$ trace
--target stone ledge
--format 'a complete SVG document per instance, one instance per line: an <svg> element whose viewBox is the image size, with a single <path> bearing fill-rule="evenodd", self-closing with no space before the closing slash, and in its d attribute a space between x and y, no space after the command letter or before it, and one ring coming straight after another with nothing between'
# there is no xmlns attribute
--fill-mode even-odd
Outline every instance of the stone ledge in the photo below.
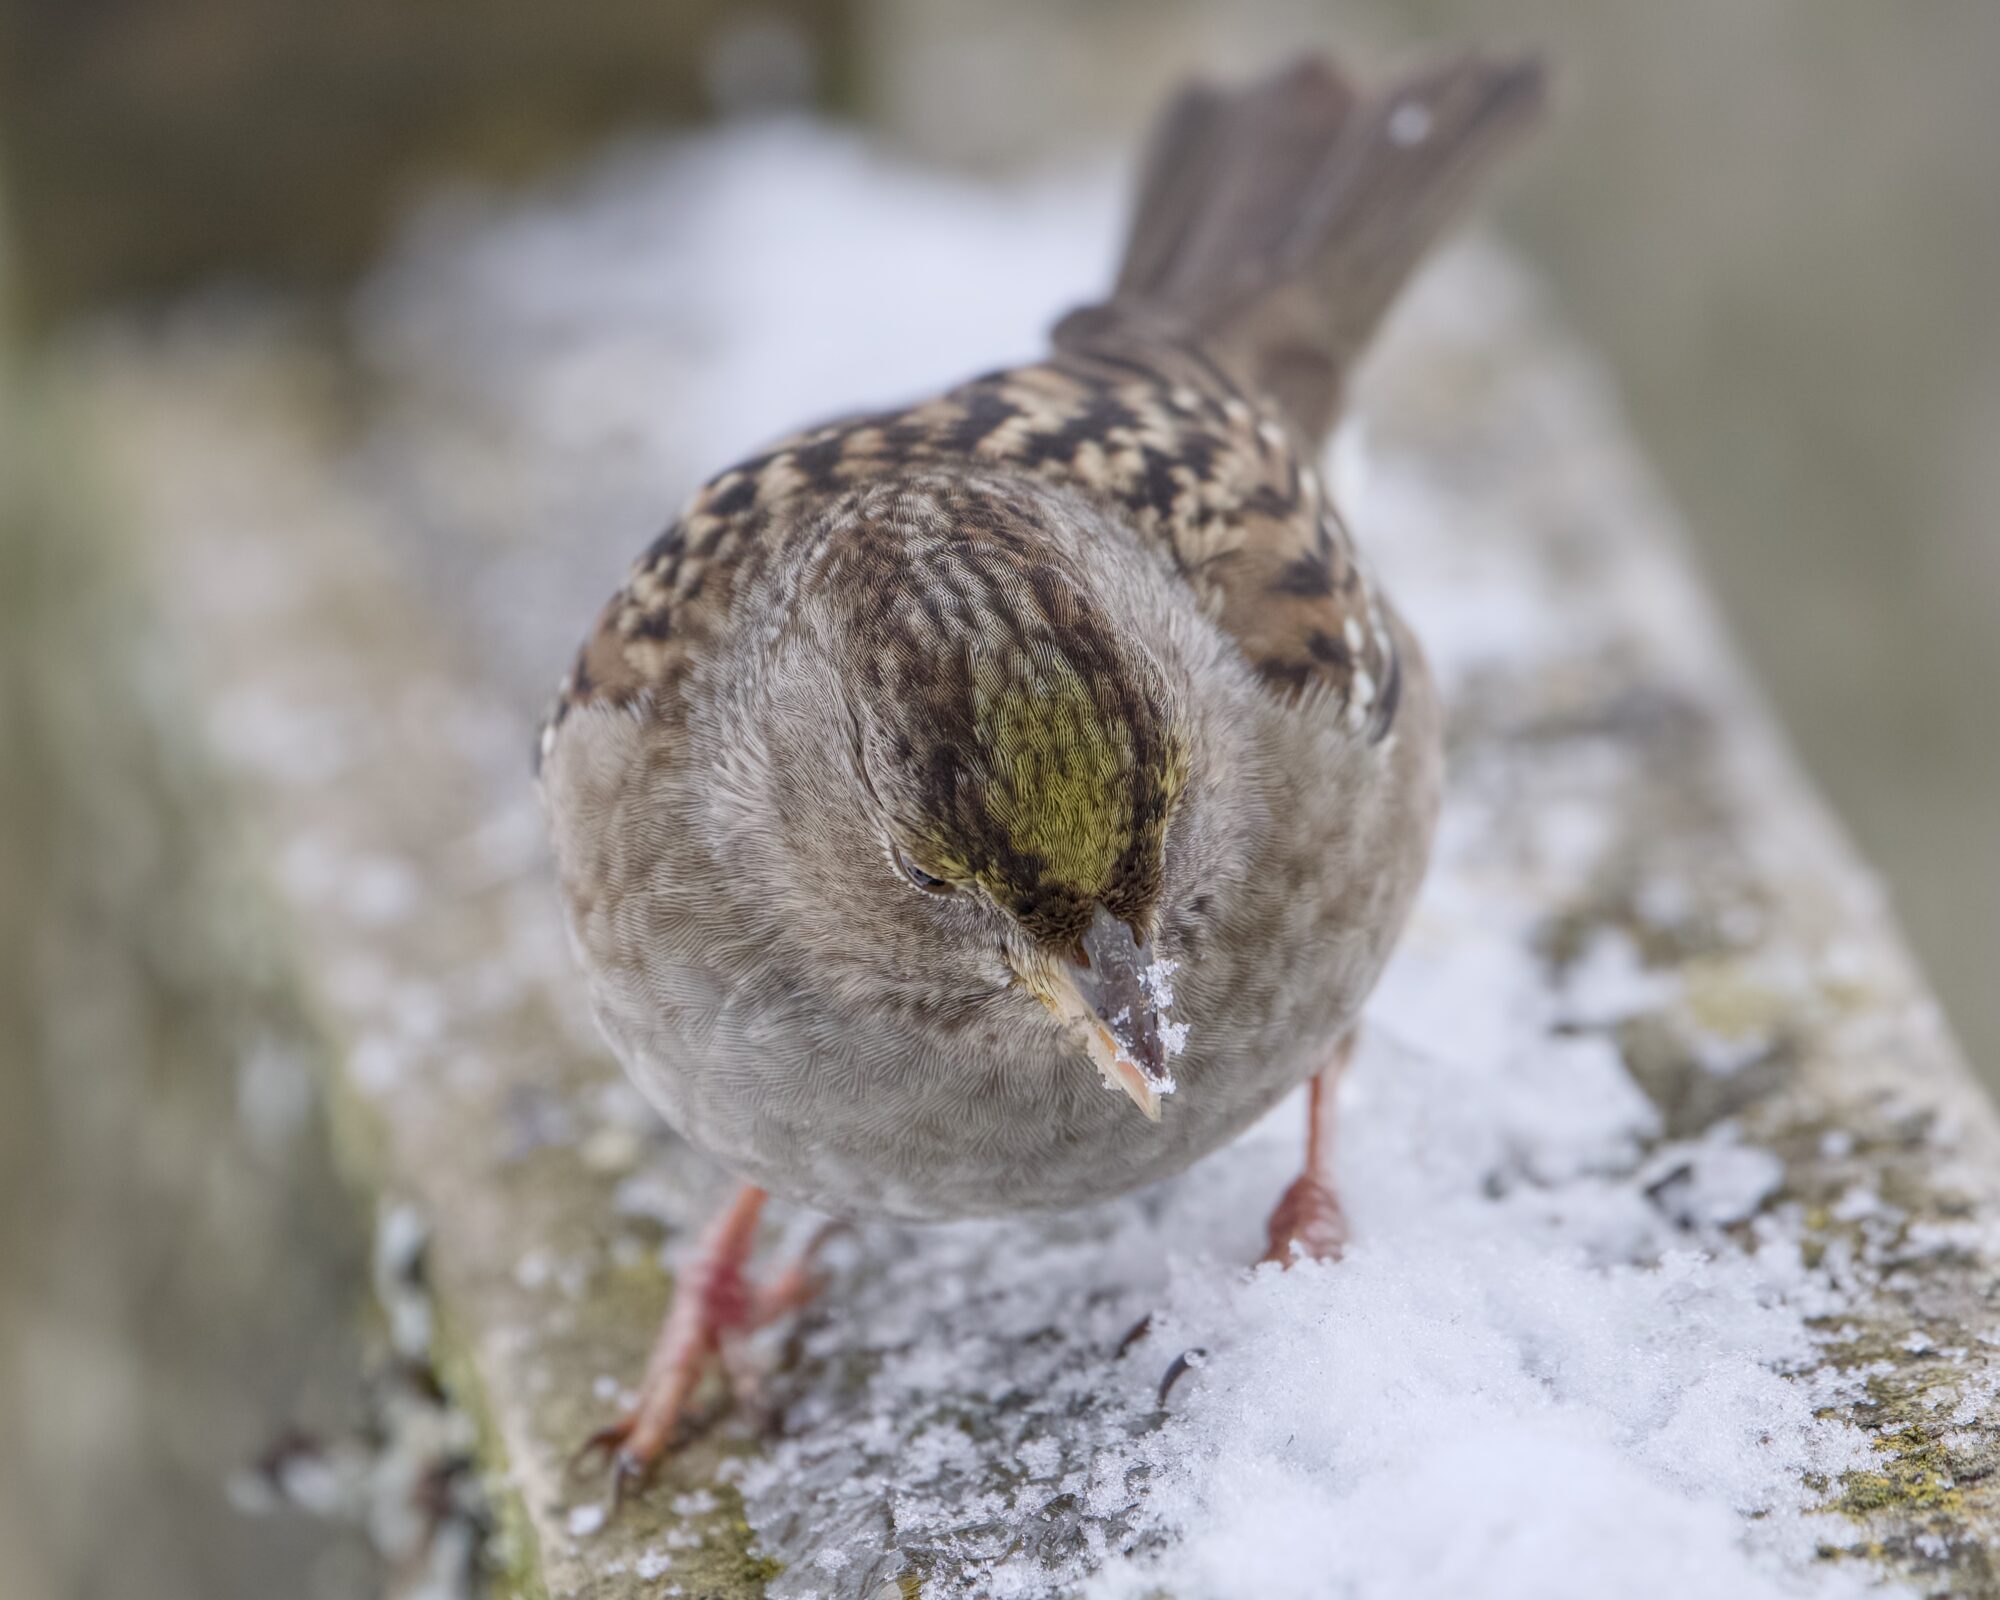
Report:
<svg viewBox="0 0 2000 1600"><path fill-rule="evenodd" d="M1290 1148L1284 1127L1151 1196L1082 1216L984 1229L866 1229L842 1246L829 1302L773 1360L774 1439L739 1417L706 1433L615 1521L566 1458L638 1368L670 1283L662 1262L710 1204L721 1177L656 1129L595 1042L558 931L524 760L540 663L511 658L502 619L556 608L562 635L587 612L549 599L552 529L518 507L591 460L549 442L547 356L445 251L401 290L405 329L457 285L456 330L433 349L377 339L362 369L279 328L236 324L98 350L81 377L208 719L293 920L298 961L343 1059L334 1094L371 1149L376 1180L431 1219L447 1373L480 1422L502 1510L502 1592L588 1597L1065 1589L1108 1562L1122 1588L1214 1589L1226 1485L1182 1471L1190 1457L1278 1459L1255 1363L1375 1349L1356 1302L1377 1296L1391 1340L1479 1310L1438 1277L1504 1258L1558 1298L1493 1324L1521 1346L1512 1366L1582 1418L1626 1415L1572 1372L1607 1352L1574 1326L1624 1303L1559 1297L1634 1284L1632 1362L1659 1361L1662 1409L1720 1372L1771 1413L1777 1464L1756 1479L1705 1447L1696 1406L1633 1456L1650 1494L1724 1498L1765 1567L1834 1593L1850 1569L1952 1594L1993 1592L1996 1131L1882 905L1739 672L1602 382L1549 325L1517 271L1476 249L1459 253L1422 288L1364 385L1362 471L1344 473L1353 521L1430 643L1452 702L1454 786L1437 873L1372 1017L1342 1150L1355 1175L1359 1247L1336 1277L1244 1278L1261 1207ZM685 407L754 341L711 328L719 350L624 375ZM1148 1397L1165 1358L1199 1339L1212 1362L1164 1421ZM605 195L544 214L587 268ZM1151 1306L1164 1327L1131 1364L1111 1360L1117 1332ZM1714 1321L1712 1348L1649 1342L1675 1314ZM1420 1455L1461 1445L1448 1418L1411 1406ZM1334 1506L1323 1460L1272 1488ZM1550 1231L1572 1238L1581 1264L1536 1253ZM842 331L858 367L869 333Z"/></svg>

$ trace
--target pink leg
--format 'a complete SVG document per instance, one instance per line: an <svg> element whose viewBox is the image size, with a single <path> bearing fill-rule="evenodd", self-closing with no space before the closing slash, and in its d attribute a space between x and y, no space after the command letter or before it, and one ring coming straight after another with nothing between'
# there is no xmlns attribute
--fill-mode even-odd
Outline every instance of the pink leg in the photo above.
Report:
<svg viewBox="0 0 2000 1600"><path fill-rule="evenodd" d="M755 1290L744 1273L766 1195L763 1189L745 1183L704 1232L695 1257L676 1283L670 1307L649 1356L636 1405L626 1417L592 1435L580 1453L606 1452L611 1460L616 1500L644 1482L672 1440L688 1400L711 1362L725 1355L738 1337L807 1301L816 1285L808 1264L813 1246L766 1290ZM728 1362L733 1383L740 1368Z"/></svg>
<svg viewBox="0 0 2000 1600"><path fill-rule="evenodd" d="M1275 1262L1286 1268L1300 1258L1331 1262L1342 1256L1349 1232L1332 1173L1336 1150L1337 1091L1339 1080L1352 1055L1355 1033L1351 1030L1337 1044L1326 1066L1313 1078L1309 1090L1305 1170L1287 1189L1268 1219L1268 1249L1259 1262ZM1159 1404L1164 1408L1176 1383L1203 1351L1185 1352L1168 1367L1158 1389ZM1121 1356L1151 1329L1150 1313L1129 1330L1116 1351Z"/></svg>
<svg viewBox="0 0 2000 1600"><path fill-rule="evenodd" d="M1354 1034L1350 1031L1339 1043L1326 1067L1312 1080L1309 1092L1307 1148L1304 1173L1284 1192L1268 1223L1269 1248L1262 1259L1288 1266L1300 1256L1321 1261L1338 1260L1348 1239L1348 1225L1336 1191L1333 1170L1336 1148L1337 1089L1340 1077L1352 1054Z"/></svg>
<svg viewBox="0 0 2000 1600"><path fill-rule="evenodd" d="M838 1220L824 1223L814 1234L797 1257L768 1283L757 1287L751 1297L748 1320L749 1329L761 1328L790 1312L801 1308L815 1298L822 1285L822 1276L815 1264L819 1252L827 1239L846 1225Z"/></svg>

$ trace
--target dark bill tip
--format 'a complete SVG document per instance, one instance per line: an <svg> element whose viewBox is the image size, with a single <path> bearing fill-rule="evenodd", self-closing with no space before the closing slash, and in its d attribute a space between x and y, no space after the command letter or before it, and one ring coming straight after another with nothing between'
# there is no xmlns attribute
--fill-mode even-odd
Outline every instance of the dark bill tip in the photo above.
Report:
<svg viewBox="0 0 2000 1600"><path fill-rule="evenodd" d="M1163 1089L1171 1084L1160 1014L1144 977L1153 961L1149 950L1137 942L1130 927L1100 905L1081 942L1085 963L1073 963L1076 986L1109 1033L1150 1084Z"/></svg>

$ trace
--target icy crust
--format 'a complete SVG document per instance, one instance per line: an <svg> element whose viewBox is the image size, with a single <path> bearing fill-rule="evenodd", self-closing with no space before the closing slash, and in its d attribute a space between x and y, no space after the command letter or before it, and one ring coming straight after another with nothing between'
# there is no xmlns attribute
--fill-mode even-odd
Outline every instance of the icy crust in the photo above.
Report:
<svg viewBox="0 0 2000 1600"><path fill-rule="evenodd" d="M1442 262L1401 319L1332 466L1353 525L1429 648L1452 710L1450 788L1435 872L1367 1020L1341 1107L1340 1152L1355 1244L1340 1265L1245 1269L1303 1144L1296 1104L1175 1183L1078 1216L926 1231L865 1227L835 1242L829 1291L795 1334L765 1341L775 1435L739 1416L675 1459L660 1490L616 1519L567 1457L621 1399L717 1177L653 1129L589 1040L543 872L521 762L534 712L581 625L697 475L805 416L896 398L1031 351L1048 317L1105 276L1120 200L1102 179L1002 191L910 172L830 134L796 126L625 151L572 185L505 212L464 202L434 217L364 295L357 325L375 410L355 450L325 445L271 382L173 364L113 415L214 676L213 733L257 803L359 1098L378 1110L389 1166L434 1212L439 1286L523 1514L518 1587L564 1595L1257 1597L1844 1595L1906 1571L1932 1589L1977 1593L1992 1522L1993 1132L1861 874L1824 826L1734 671L1594 373L1561 352L1516 273L1475 249ZM1161 1373L1189 1350L1203 1351L1160 1406ZM189 464L230 459L227 492Z"/></svg>

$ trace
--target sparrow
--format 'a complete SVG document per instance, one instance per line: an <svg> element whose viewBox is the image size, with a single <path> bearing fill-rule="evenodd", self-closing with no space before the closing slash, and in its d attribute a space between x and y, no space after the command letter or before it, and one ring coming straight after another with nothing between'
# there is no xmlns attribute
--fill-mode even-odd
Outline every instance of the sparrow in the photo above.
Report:
<svg viewBox="0 0 2000 1600"><path fill-rule="evenodd" d="M537 766L568 929L602 1031L638 1086L679 1134L744 1180L681 1276L633 1410L597 1436L624 1491L668 1448L706 1365L813 1291L807 1260L758 1286L746 1266L767 1192L847 1218L947 1219L1082 1206L1176 1174L1310 1081L1306 1167L1270 1218L1268 1260L1337 1256L1347 1233L1331 1171L1336 1084L1361 1007L1389 957L1425 869L1442 790L1441 711L1421 648L1358 550L1318 468L1357 358L1426 249L1541 106L1537 63L1470 54L1366 92L1329 61L1308 57L1244 88L1186 87L1157 123L1112 292L1058 322L1045 360L987 374L909 406L832 421L781 440L711 478L640 558L587 635L540 734Z"/></svg>

